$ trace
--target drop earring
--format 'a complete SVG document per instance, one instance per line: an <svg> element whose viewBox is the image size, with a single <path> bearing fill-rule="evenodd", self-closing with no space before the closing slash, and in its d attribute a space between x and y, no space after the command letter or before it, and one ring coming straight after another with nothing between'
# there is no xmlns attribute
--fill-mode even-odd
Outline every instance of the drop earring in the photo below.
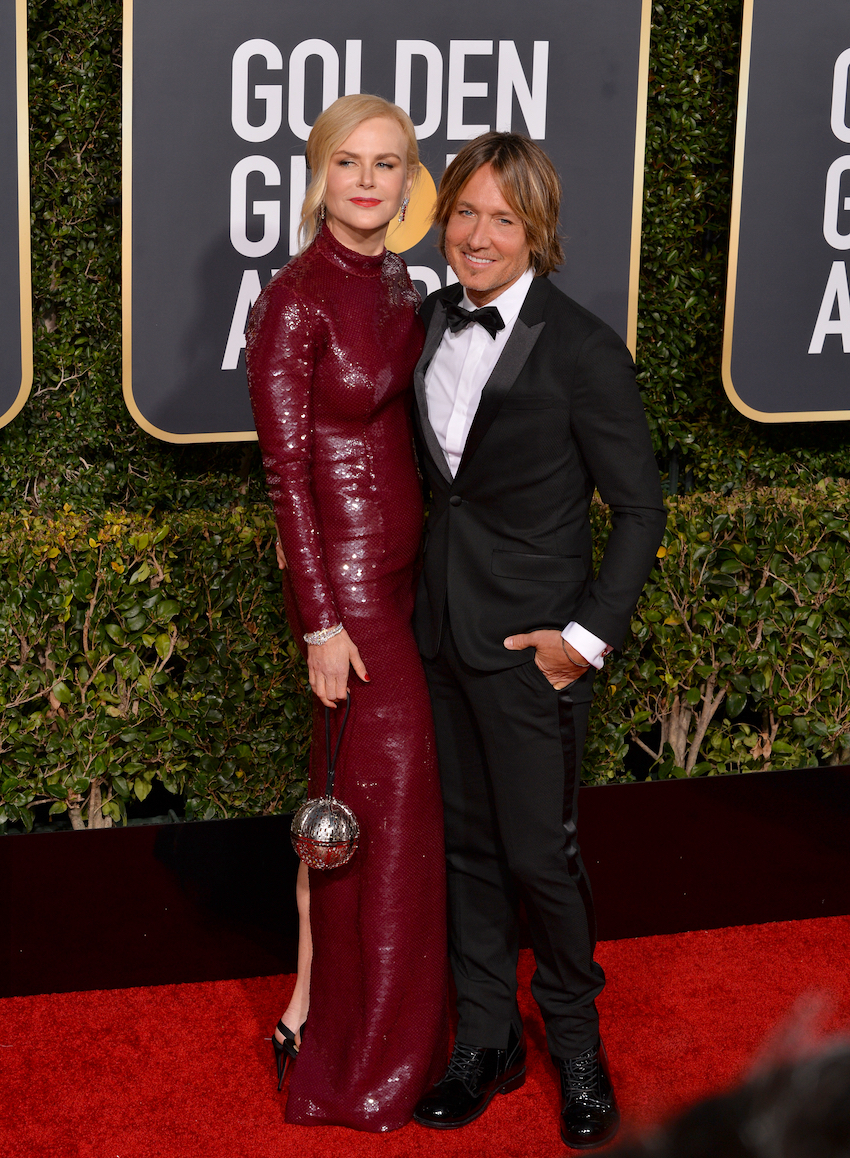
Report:
<svg viewBox="0 0 850 1158"><path fill-rule="evenodd" d="M398 219L399 224L403 223L405 219L406 212L409 202L409 196L406 194L401 204Z"/></svg>
<svg viewBox="0 0 850 1158"><path fill-rule="evenodd" d="M320 222L324 222L326 214L326 210L325 203L322 201L320 209Z"/></svg>

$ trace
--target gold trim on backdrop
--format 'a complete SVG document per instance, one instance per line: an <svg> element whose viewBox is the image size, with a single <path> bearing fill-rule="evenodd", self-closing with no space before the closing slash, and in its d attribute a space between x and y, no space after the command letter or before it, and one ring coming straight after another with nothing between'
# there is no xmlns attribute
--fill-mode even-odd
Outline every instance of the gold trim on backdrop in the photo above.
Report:
<svg viewBox="0 0 850 1158"><path fill-rule="evenodd" d="M174 443L257 441L256 431L209 432L194 434L177 434L157 428L141 412L134 398L132 384L132 134L133 110L133 0L124 0L123 17L122 137L122 376L124 402L131 416L142 429L163 441Z"/></svg>
<svg viewBox="0 0 850 1158"><path fill-rule="evenodd" d="M30 394L33 380L33 342L30 201L30 179L26 0L15 0L16 65L16 117L18 180L18 233L20 301L21 367L21 385L14 403L0 418L0 428L8 424L21 410Z"/></svg>
<svg viewBox="0 0 850 1158"><path fill-rule="evenodd" d="M131 294L132 280L132 227L131 223L132 205L132 77L133 11L132 0L125 0L123 11L122 44L122 313L122 379L125 404L136 422L144 427L145 421L135 406L132 394L132 347L131 328L132 306Z"/></svg>
<svg viewBox="0 0 850 1158"><path fill-rule="evenodd" d="M751 61L754 0L744 0L741 55L733 180L728 273L724 320L721 372L723 387L733 406L746 417L762 423L844 420L850 418L850 410L775 412L761 412L750 406L741 399L733 384L731 370L739 249L749 87Z"/></svg>
<svg viewBox="0 0 850 1158"><path fill-rule="evenodd" d="M635 135L635 151L629 273L626 343L633 357L636 357L638 308L644 184L645 176L645 146L646 140L652 0L642 0L637 88Z"/></svg>

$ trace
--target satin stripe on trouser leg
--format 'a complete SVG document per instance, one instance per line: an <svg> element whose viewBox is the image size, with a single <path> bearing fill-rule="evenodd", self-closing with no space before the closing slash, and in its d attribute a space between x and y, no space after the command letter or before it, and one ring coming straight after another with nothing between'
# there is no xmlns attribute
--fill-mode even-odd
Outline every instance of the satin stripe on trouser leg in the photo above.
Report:
<svg viewBox="0 0 850 1158"><path fill-rule="evenodd" d="M596 1044L599 1026L594 1001L604 985L604 973L592 959L595 937L591 893L576 841L576 809L579 769L590 703L573 704L569 692L557 693L532 662L497 672L478 672L462 663L447 629L437 658L425 663L434 712L445 812L448 879L450 957L458 994L459 1040L472 1045L505 1048L510 1023L517 1025L516 984L519 896L526 908L537 967L531 987L545 1019L550 1052L569 1058Z"/></svg>

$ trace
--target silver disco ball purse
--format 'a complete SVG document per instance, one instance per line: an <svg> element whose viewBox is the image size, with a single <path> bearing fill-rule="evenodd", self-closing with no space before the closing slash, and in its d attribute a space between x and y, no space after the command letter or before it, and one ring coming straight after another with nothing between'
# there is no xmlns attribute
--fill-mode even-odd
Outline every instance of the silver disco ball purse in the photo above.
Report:
<svg viewBox="0 0 850 1158"><path fill-rule="evenodd" d="M345 865L355 855L359 839L359 824L352 810L333 796L336 762L351 703L349 695L335 748L331 756L330 723L330 709L325 707L325 729L327 760L326 796L305 801L294 815L291 827L291 840L297 856L312 869L329 870Z"/></svg>

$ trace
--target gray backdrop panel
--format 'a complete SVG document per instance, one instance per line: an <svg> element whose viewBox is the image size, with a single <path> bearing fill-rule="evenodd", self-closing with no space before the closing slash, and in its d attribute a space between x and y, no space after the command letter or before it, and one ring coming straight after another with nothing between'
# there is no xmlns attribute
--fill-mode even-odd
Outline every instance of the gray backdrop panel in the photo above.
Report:
<svg viewBox="0 0 850 1158"><path fill-rule="evenodd" d="M15 0L3 0L0 4L0 232L0 332L0 427L18 401L22 385L21 308L19 237L16 47L16 23Z"/></svg>
<svg viewBox="0 0 850 1158"><path fill-rule="evenodd" d="M846 258L850 269L850 253L832 248L823 235L826 172L837 158L850 153L850 144L835 138L830 123L834 65L841 51L850 47L850 6L846 0L815 0L803 6L795 0L756 1L753 6L752 51L747 89L747 124L742 172L738 174L742 192L730 369L731 385L742 402L768 419L777 414L820 419L828 410L850 412L850 353L844 354L840 335L827 335L820 355L808 352L832 263ZM850 232L850 212L841 207L836 222L842 233ZM842 181L841 201L850 196L849 172Z"/></svg>
<svg viewBox="0 0 850 1158"><path fill-rule="evenodd" d="M361 88L394 99L397 40L427 40L443 54L443 102L439 129L420 142L423 161L438 182L449 154L462 143L446 136L449 40L493 40L493 54L467 57L464 80L488 85L488 96L465 99L465 122L494 126L499 41L513 41L530 83L534 41L549 41L549 72L544 145L560 169L565 185L563 229L568 238L566 267L557 279L565 290L626 334L641 0L534 0L532 18L511 0L491 0L459 6L452 0L434 0L426 6L403 6L383 0L365 10L332 0L316 0L308 5L268 0L195 0L174 5L167 0L133 0L132 247L132 402L157 434L178 439L230 437L253 429L241 354L235 370L220 369L244 270L257 269L262 284L289 259L289 158L304 154L304 141L291 132L286 119L290 56L297 44L314 37L331 43L344 65L346 40L362 41ZM281 188L265 189L258 175L249 186L249 199L281 198L281 244L272 253L255 260L237 254L229 239L230 176L235 163L253 154L270 158L280 167ZM281 50L284 69L272 73L259 61L252 66L251 84L283 84L283 127L270 139L253 144L240 138L231 126L231 62L237 46L254 37L270 41ZM320 63L311 58L306 73L304 118L311 124L322 107ZM445 267L429 236L403 255L410 265L431 267L445 283ZM417 57L412 70L411 111L416 123L425 118L425 61ZM512 128L526 132L526 123L514 99ZM256 102L250 116L258 123L264 107Z"/></svg>

